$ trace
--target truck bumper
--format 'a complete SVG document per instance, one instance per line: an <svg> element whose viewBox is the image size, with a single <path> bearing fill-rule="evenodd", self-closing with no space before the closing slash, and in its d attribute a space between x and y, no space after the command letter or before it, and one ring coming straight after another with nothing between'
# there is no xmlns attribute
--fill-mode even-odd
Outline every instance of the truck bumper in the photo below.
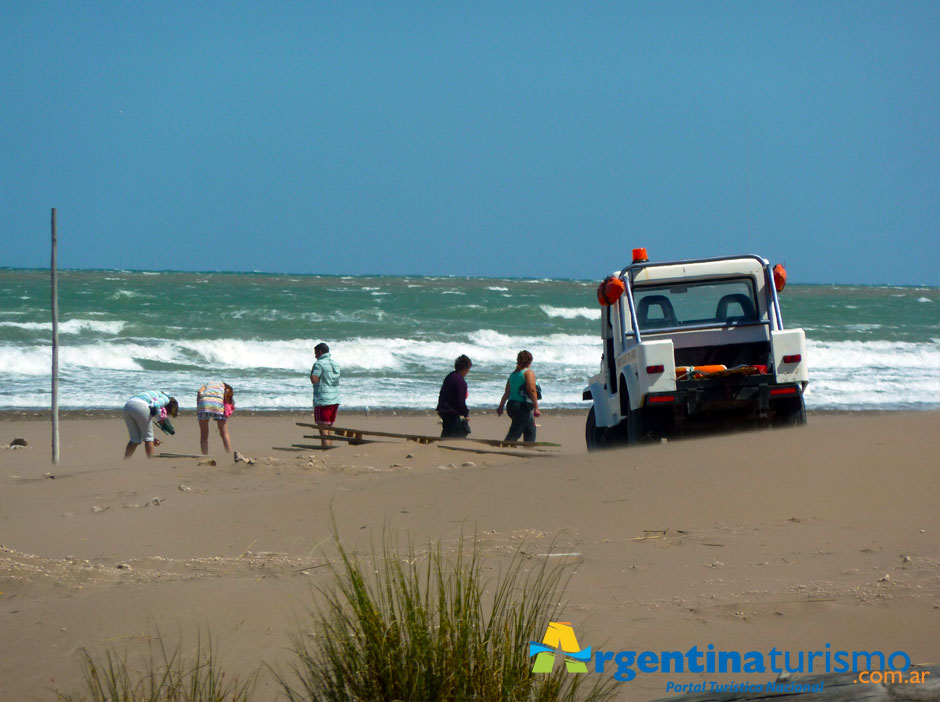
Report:
<svg viewBox="0 0 940 702"><path fill-rule="evenodd" d="M648 393L643 406L651 408L671 407L682 410L688 417L707 412L750 408L760 413L767 413L775 401L799 397L802 393L802 383L774 383L766 376L746 376L732 380L725 378L719 380L709 379L682 381L677 384L677 391Z"/></svg>

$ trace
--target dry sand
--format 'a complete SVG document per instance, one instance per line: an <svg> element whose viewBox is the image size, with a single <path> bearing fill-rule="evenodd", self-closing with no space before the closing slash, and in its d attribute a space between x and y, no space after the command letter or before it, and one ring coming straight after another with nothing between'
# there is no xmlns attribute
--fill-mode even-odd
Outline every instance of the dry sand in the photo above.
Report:
<svg viewBox="0 0 940 702"><path fill-rule="evenodd" d="M196 459L120 459L127 436L120 416L70 416L62 421L62 462L50 466L49 421L8 413L0 418L0 446L22 436L30 447L0 451L0 700L52 699L52 691L79 690L78 647L140 647L157 626L172 641L209 628L229 672L287 661L291 634L311 602L311 587L328 582L319 546L331 539L331 513L346 544L363 551L385 531L452 547L461 534L475 536L493 571L520 547L537 560L552 547L575 565L562 615L573 623L581 645L610 650L686 650L694 644L728 650L820 650L829 642L834 649L906 651L915 663L940 663L940 412L813 415L807 428L729 434L587 455L584 448L582 414L548 412L541 418L539 439L563 444L560 455L526 458L448 451L434 445L394 442L290 453L271 450L301 441L308 415L235 415L230 428L236 449L258 461L251 466L223 456L217 433L209 441L219 465L199 466ZM341 415L341 425L435 435L440 427L433 415ZM620 687L621 699L642 700L665 696L666 680L697 681L697 676L647 675ZM198 431L194 417L182 417L161 451L198 454ZM501 438L509 422L491 415L472 417L474 437ZM265 676L257 699L275 699L278 688Z"/></svg>

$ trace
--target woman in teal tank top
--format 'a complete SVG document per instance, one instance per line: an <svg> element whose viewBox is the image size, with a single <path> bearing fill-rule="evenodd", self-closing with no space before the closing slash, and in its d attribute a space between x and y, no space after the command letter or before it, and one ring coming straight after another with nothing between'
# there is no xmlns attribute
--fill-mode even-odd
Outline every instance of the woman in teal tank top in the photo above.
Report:
<svg viewBox="0 0 940 702"><path fill-rule="evenodd" d="M501 416L505 408L512 421L510 428L505 438L506 441L516 441L521 437L527 442L536 440L535 418L540 416L535 373L530 367L534 356L528 351L523 349L517 356L517 366L508 378L505 390L497 409L497 415Z"/></svg>

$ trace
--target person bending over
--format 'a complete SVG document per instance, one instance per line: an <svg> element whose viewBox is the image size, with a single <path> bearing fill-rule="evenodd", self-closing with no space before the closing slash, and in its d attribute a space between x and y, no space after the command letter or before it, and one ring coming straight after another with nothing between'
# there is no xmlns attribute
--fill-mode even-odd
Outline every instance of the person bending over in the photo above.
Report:
<svg viewBox="0 0 940 702"><path fill-rule="evenodd" d="M232 453L231 441L227 423L228 419L234 411L234 392L233 387L226 383L219 381L205 383L197 392L197 416L200 432L200 447L203 455L208 455L209 420L215 421L226 453Z"/></svg>
<svg viewBox="0 0 940 702"><path fill-rule="evenodd" d="M167 416L178 417L178 404L176 399L161 391L144 391L130 398L124 405L123 414L129 435L129 441L125 449L124 460L129 459L134 453L138 445L143 442L145 446L145 451L148 458L153 457L155 447L160 445L161 441L154 438L152 423L152 419L167 422Z"/></svg>

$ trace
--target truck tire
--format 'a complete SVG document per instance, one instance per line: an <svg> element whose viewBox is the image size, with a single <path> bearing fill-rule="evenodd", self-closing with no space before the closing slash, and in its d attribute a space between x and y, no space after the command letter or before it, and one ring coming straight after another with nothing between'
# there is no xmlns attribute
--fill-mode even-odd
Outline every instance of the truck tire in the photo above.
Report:
<svg viewBox="0 0 940 702"><path fill-rule="evenodd" d="M588 451L595 451L608 447L607 436L607 429L596 425L595 410L592 406L587 416L585 433L586 445Z"/></svg>
<svg viewBox="0 0 940 702"><path fill-rule="evenodd" d="M797 397L778 401L775 407L775 415L772 421L772 426L777 427L789 427L805 425L807 421L805 406L802 394Z"/></svg>
<svg viewBox="0 0 940 702"><path fill-rule="evenodd" d="M643 435L642 409L633 410L630 406L630 399L625 380L621 375L619 386L621 417L620 423L611 431L610 442L622 445L632 446L638 443Z"/></svg>
<svg viewBox="0 0 940 702"><path fill-rule="evenodd" d="M619 443L629 446L636 445L640 441L642 434L642 421L641 410L636 410L628 409L617 428L618 439Z"/></svg>

